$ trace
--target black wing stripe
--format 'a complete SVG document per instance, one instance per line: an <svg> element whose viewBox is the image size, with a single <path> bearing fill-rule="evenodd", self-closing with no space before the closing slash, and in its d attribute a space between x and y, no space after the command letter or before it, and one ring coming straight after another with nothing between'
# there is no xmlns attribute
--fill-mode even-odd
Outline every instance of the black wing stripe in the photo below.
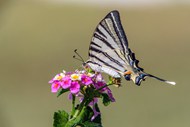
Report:
<svg viewBox="0 0 190 127"><path fill-rule="evenodd" d="M120 16L118 11L112 11L114 12L110 13L112 18L111 17L113 24L114 22L114 27L117 35L118 35L120 42L121 45L125 52L127 52L127 49L125 48L128 48L128 43L126 35L121 24Z"/></svg>
<svg viewBox="0 0 190 127"><path fill-rule="evenodd" d="M90 56L92 61L100 64L101 65L103 66L105 62L108 63L113 67L117 68L117 70L124 71L125 70L123 66L120 64L119 64L112 59L109 58L111 57L107 57L106 54L102 53L100 53L104 56L99 56L95 55L97 54L95 51L91 53ZM96 59L95 59L91 57L96 56L100 59L104 61L103 65L102 63L99 63L100 62Z"/></svg>
<svg viewBox="0 0 190 127"><path fill-rule="evenodd" d="M106 58L107 58L111 61L112 61L118 65L119 66L121 67L119 68L124 68L121 70L127 70L125 66L126 62L125 57L122 57L121 55L120 56L118 52L114 50L115 51L111 52L115 54L111 54L111 56L107 53L105 52L99 51L101 50L94 48L96 47L91 46L89 50L90 50L89 55L89 56L91 59L91 61L94 61L91 57L92 54L95 55L102 53L105 57ZM113 58L112 56L111 58L112 55L116 57ZM121 52L119 53L121 54Z"/></svg>
<svg viewBox="0 0 190 127"><path fill-rule="evenodd" d="M89 61L85 62L88 63L90 63L95 64L99 66L101 66L101 65L95 62Z"/></svg>
<svg viewBox="0 0 190 127"><path fill-rule="evenodd" d="M102 41L102 43L106 44L106 47L107 45L110 49L114 49L114 47L106 40L97 34L95 32L94 37L94 39L100 39L98 40ZM93 42L97 44L94 40Z"/></svg>
<svg viewBox="0 0 190 127"><path fill-rule="evenodd" d="M108 37L97 27L95 31L97 32L106 38Z"/></svg>
<svg viewBox="0 0 190 127"><path fill-rule="evenodd" d="M97 47L101 48L101 46L92 41L91 43L91 47L93 45Z"/></svg>
<svg viewBox="0 0 190 127"><path fill-rule="evenodd" d="M119 48L118 45L113 35L112 35L111 31L109 31L109 27L107 26L107 24L99 24L99 26L98 27L100 31L102 30L102 33L107 33L107 36L104 34L106 36L106 40L109 40L109 43L112 43L112 45L114 45L114 48ZM109 40L110 38L111 40ZM103 23L103 22L102 22ZM109 37L108 37L109 36ZM113 46L112 47L113 47ZM116 46L116 47L115 47Z"/></svg>
<svg viewBox="0 0 190 127"><path fill-rule="evenodd" d="M119 78L122 76L116 71L112 69L114 68L109 67L104 65L102 66L99 64L95 62L89 61L85 62L93 69L97 71L97 72L101 72L102 71L107 73L111 76L114 77Z"/></svg>
<svg viewBox="0 0 190 127"><path fill-rule="evenodd" d="M96 55L98 53L102 53L105 57L106 58L107 58L111 61L120 66L122 67L124 66L120 63L122 62L120 62L109 55L108 53L100 51L94 47L93 48L92 46L90 50L96 52ZM116 53L116 52L115 51L115 53ZM91 57L91 54L90 55ZM120 57L119 56L119 58L120 58ZM122 60L122 59L121 58L121 60Z"/></svg>
<svg viewBox="0 0 190 127"><path fill-rule="evenodd" d="M118 54L118 52L114 51L119 58L125 63L126 63L126 59L122 59L124 58L125 58L125 56L122 58L121 55ZM120 54L124 53L120 51ZM122 54L122 56L123 56L123 55Z"/></svg>
<svg viewBox="0 0 190 127"><path fill-rule="evenodd" d="M119 69L105 62L96 56L92 54L91 53L91 57L96 59L98 61L102 63L103 63L104 66L107 66L114 69L118 71L121 71Z"/></svg>
<svg viewBox="0 0 190 127"><path fill-rule="evenodd" d="M115 25L119 25L117 24L118 20L116 23L115 18L112 18L112 22L115 22L113 26L116 34L119 40L118 44L119 42L120 44L118 45L121 45L124 53L125 55L126 51L126 50L123 43L122 44L123 41L121 37L119 36L123 36L121 34L121 29L117 28L119 27Z"/></svg>

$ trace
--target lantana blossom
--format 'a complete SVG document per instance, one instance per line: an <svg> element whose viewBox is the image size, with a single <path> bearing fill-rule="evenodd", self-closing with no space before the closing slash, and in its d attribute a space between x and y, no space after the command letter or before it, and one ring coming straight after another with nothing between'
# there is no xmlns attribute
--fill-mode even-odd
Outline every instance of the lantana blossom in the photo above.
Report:
<svg viewBox="0 0 190 127"><path fill-rule="evenodd" d="M59 89L65 89L69 91L70 91L69 96L68 95L69 100L72 100L74 96L79 98L79 102L82 103L82 101L86 101L84 99L89 97L93 100L90 102L89 102L88 106L92 107L94 114L91 119L92 121L101 113L97 111L96 110L95 105L97 104L98 100L98 98L101 98L101 94L104 93L106 93L111 101L114 102L115 100L110 89L108 87L104 79L101 74L102 73L92 73L85 71L87 70L83 70L81 71L77 70L74 72L67 72L63 71L63 72L58 74L51 80L48 82L53 85L51 85L51 92L54 93L58 92ZM90 90L91 92L89 93L88 91Z"/></svg>
<svg viewBox="0 0 190 127"><path fill-rule="evenodd" d="M96 75L96 81L98 82L99 81L100 82L104 82L103 76L99 73Z"/></svg>
<svg viewBox="0 0 190 127"><path fill-rule="evenodd" d="M93 83L91 77L88 76L84 74L81 76L81 81L84 85L88 85Z"/></svg>
<svg viewBox="0 0 190 127"><path fill-rule="evenodd" d="M76 73L75 73L71 75L71 78L73 81L78 80L80 81L81 79L81 75Z"/></svg>
<svg viewBox="0 0 190 127"><path fill-rule="evenodd" d="M115 98L113 96L111 91L108 87L108 85L107 87L105 82L103 82L99 81L94 84L94 85L96 89L100 89L101 87L102 89L101 90L101 92L106 92L112 102L115 102ZM102 86L103 87L104 87L103 89Z"/></svg>
<svg viewBox="0 0 190 127"><path fill-rule="evenodd" d="M71 80L69 76L66 76L62 79L61 84L62 88L65 89L69 88L71 85Z"/></svg>
<svg viewBox="0 0 190 127"><path fill-rule="evenodd" d="M73 81L71 84L70 88L70 92L74 94L77 94L80 90L80 85L77 81Z"/></svg>
<svg viewBox="0 0 190 127"><path fill-rule="evenodd" d="M54 82L53 84L52 82L51 91L52 93L56 93L60 87L61 86L59 82Z"/></svg>
<svg viewBox="0 0 190 127"><path fill-rule="evenodd" d="M62 80L62 78L66 75L63 73L59 73L61 74L57 74L54 78L54 80Z"/></svg>
<svg viewBox="0 0 190 127"><path fill-rule="evenodd" d="M62 78L66 75L63 73L59 73L61 74L57 74L53 79L48 82L53 85L51 87L51 92L55 93L60 89L62 81Z"/></svg>

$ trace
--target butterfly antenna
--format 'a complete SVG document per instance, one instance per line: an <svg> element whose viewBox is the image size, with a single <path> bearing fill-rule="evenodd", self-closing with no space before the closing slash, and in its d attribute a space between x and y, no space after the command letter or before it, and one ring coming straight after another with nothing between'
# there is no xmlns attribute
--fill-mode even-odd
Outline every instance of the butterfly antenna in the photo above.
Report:
<svg viewBox="0 0 190 127"><path fill-rule="evenodd" d="M73 56L73 58L77 59L84 63L85 62L84 59L81 57L81 55L77 52L77 49L74 50L75 53L76 53L77 56L78 56L79 58L76 58L76 56ZM79 59L80 58L80 59Z"/></svg>
<svg viewBox="0 0 190 127"><path fill-rule="evenodd" d="M83 62L83 60L82 60L78 58L77 59L75 55L74 54L73 58L79 61Z"/></svg>

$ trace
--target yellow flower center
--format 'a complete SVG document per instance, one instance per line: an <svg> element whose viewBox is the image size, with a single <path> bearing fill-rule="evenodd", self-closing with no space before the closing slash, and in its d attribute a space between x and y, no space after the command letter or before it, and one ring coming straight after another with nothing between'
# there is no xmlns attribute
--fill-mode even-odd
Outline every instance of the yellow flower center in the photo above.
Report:
<svg viewBox="0 0 190 127"><path fill-rule="evenodd" d="M73 78L74 79L78 79L80 77L78 75L74 75Z"/></svg>
<svg viewBox="0 0 190 127"><path fill-rule="evenodd" d="M58 76L57 79L57 80L61 80L62 78L62 76Z"/></svg>
<svg viewBox="0 0 190 127"><path fill-rule="evenodd" d="M80 75L78 74L72 74L71 76L72 80L80 80Z"/></svg>

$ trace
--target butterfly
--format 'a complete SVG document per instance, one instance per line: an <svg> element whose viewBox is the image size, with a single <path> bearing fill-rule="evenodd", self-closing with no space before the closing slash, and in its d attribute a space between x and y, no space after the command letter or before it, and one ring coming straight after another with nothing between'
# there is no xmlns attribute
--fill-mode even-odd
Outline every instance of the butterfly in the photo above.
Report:
<svg viewBox="0 0 190 127"><path fill-rule="evenodd" d="M165 80L144 72L142 68L138 66L139 61L136 59L135 55L129 47L127 38L122 26L119 13L116 9L107 14L100 22L96 28L93 35L89 48L89 59L84 63L96 72L103 72L115 78L119 78L123 77L127 80L132 80L136 85L140 85L143 80L147 77L151 77L164 82L167 83L174 85L177 84L174 82Z"/></svg>

